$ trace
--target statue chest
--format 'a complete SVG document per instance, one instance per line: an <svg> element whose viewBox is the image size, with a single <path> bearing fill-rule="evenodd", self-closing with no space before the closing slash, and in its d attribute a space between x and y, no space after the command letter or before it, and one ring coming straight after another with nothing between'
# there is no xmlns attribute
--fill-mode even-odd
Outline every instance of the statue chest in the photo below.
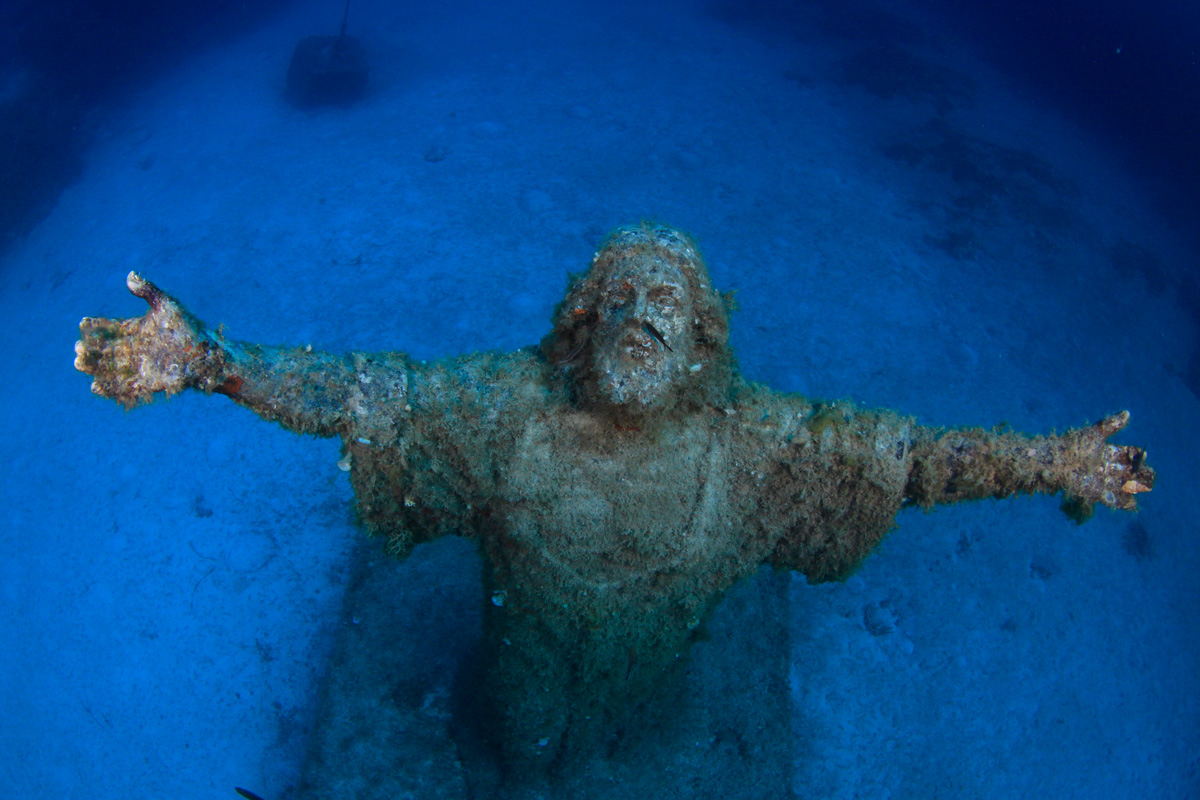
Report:
<svg viewBox="0 0 1200 800"><path fill-rule="evenodd" d="M702 420L646 435L639 432L600 429L592 419L581 415L529 421L508 465L504 468L498 511L507 536L529 553L587 582L610 582L669 570L712 558L732 537L735 520L731 519L727 451L721 433Z"/></svg>

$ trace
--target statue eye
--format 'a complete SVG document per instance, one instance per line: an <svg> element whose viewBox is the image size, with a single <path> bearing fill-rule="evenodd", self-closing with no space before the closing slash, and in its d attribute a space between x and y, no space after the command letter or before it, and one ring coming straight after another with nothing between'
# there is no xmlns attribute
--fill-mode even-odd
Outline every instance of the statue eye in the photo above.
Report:
<svg viewBox="0 0 1200 800"><path fill-rule="evenodd" d="M649 300L658 308L662 310L672 310L677 305L678 299L676 293L671 289L660 289L651 293Z"/></svg>
<svg viewBox="0 0 1200 800"><path fill-rule="evenodd" d="M610 310L617 310L627 305L633 300L635 293L633 285L627 281L620 284L612 286L607 290L607 305Z"/></svg>

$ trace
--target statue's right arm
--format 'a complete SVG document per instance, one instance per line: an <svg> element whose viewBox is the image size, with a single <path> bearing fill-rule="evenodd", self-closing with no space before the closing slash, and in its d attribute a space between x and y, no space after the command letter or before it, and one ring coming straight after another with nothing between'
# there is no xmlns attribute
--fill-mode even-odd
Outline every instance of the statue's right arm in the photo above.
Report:
<svg viewBox="0 0 1200 800"><path fill-rule="evenodd" d="M150 282L131 272L126 280L130 291L147 302L150 310L142 317L118 320L86 317L80 322L80 337L75 346L75 368L92 376L92 392L130 407L150 401L158 394L170 395L189 389L226 395L264 418L276 422L293 431L322 436L343 435L350 427L348 404L356 385L354 364L351 357L316 352L307 347L294 349L246 344L227 339L221 333L210 330L179 303Z"/></svg>

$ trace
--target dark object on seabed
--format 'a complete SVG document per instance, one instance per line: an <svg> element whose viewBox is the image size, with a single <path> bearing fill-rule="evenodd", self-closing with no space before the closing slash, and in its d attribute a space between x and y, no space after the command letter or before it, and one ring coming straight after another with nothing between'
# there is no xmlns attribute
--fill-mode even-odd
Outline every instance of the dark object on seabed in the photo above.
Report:
<svg viewBox="0 0 1200 800"><path fill-rule="evenodd" d="M368 66L362 46L355 38L346 36L349 4L347 0L339 36L312 36L302 39L295 48L287 75L287 97L293 104L301 107L323 105L349 104L361 96L366 86Z"/></svg>

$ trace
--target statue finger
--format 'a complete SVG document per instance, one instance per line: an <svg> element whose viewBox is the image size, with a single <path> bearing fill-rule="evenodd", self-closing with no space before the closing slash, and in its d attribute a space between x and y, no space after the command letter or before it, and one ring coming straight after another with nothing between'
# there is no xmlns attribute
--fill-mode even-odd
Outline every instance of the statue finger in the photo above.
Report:
<svg viewBox="0 0 1200 800"><path fill-rule="evenodd" d="M105 351L107 343L120 336L120 323L114 319L85 317L80 322L80 338L75 344L75 368L93 375Z"/></svg>
<svg viewBox="0 0 1200 800"><path fill-rule="evenodd" d="M1122 411L1100 421L1097 425L1104 438L1108 438L1123 429L1128 425L1130 419L1130 415L1128 411Z"/></svg>
<svg viewBox="0 0 1200 800"><path fill-rule="evenodd" d="M146 300L152 310L157 311L170 299L166 294L153 283L143 278L134 271L128 273L126 281L129 291L136 296Z"/></svg>
<svg viewBox="0 0 1200 800"><path fill-rule="evenodd" d="M103 338L117 324L114 320L103 318L83 317L79 324L80 332L84 339L90 339Z"/></svg>
<svg viewBox="0 0 1200 800"><path fill-rule="evenodd" d="M1125 480L1122 485L1122 492L1126 494L1137 494L1151 491L1154 485L1156 476L1155 471L1145 463L1146 457L1145 451L1135 447L1128 447L1126 454L1128 468Z"/></svg>
<svg viewBox="0 0 1200 800"><path fill-rule="evenodd" d="M75 352L74 367L79 371L88 374L94 374L96 367L96 352L87 346L84 341L80 340L75 343Z"/></svg>
<svg viewBox="0 0 1200 800"><path fill-rule="evenodd" d="M1145 486L1152 489L1156 480L1156 473L1154 469L1148 466L1143 465L1134 471L1134 479Z"/></svg>

